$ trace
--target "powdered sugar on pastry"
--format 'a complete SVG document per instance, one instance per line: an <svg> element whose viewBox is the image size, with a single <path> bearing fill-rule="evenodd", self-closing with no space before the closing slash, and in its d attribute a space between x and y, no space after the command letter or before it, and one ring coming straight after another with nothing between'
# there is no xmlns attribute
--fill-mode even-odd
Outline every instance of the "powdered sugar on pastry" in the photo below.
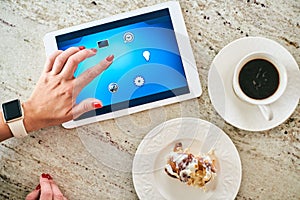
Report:
<svg viewBox="0 0 300 200"><path fill-rule="evenodd" d="M214 179L216 175L215 160L216 159L213 150L206 154L194 155L187 150L189 149L183 150L182 143L180 142L175 144L173 151L169 154L165 168L166 173L170 176L178 179L186 184L200 187L204 187L207 183Z"/></svg>

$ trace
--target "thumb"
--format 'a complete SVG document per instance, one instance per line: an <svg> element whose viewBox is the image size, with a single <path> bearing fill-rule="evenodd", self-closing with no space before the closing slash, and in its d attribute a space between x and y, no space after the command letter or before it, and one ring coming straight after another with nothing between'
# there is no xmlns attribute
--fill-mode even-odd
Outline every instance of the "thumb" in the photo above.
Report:
<svg viewBox="0 0 300 200"><path fill-rule="evenodd" d="M102 107L102 102L100 100L92 98L89 98L84 100L75 106L74 106L72 110L73 116L74 120L75 119L81 115L89 111L97 109Z"/></svg>

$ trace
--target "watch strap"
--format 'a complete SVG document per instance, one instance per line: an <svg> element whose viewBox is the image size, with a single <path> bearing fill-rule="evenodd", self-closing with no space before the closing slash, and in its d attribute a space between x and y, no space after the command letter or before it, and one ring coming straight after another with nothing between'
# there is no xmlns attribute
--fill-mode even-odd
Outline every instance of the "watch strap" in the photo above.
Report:
<svg viewBox="0 0 300 200"><path fill-rule="evenodd" d="M23 119L19 120L18 120L7 123L7 124L9 127L11 131L14 136L14 137L19 138L20 138L24 137L28 135L26 130L24 126Z"/></svg>

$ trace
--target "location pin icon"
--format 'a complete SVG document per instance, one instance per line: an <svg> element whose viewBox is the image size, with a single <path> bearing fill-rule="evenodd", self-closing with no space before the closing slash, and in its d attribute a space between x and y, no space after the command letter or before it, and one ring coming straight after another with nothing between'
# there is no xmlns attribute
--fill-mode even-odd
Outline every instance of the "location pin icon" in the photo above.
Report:
<svg viewBox="0 0 300 200"><path fill-rule="evenodd" d="M143 54L143 56L147 62L149 61L150 57L150 52L148 51L144 51Z"/></svg>

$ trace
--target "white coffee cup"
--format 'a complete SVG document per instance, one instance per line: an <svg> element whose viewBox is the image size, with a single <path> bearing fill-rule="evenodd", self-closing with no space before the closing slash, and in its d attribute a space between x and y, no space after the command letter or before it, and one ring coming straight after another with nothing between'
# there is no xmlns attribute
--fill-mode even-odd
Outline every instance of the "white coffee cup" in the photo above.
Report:
<svg viewBox="0 0 300 200"><path fill-rule="evenodd" d="M273 103L281 97L285 90L287 85L287 74L285 66L281 64L278 60L268 53L264 52L254 52L247 55L236 65L233 77L233 88L236 95L242 100L253 105L258 106L265 119L269 121L273 119L273 113L269 105Z"/></svg>

